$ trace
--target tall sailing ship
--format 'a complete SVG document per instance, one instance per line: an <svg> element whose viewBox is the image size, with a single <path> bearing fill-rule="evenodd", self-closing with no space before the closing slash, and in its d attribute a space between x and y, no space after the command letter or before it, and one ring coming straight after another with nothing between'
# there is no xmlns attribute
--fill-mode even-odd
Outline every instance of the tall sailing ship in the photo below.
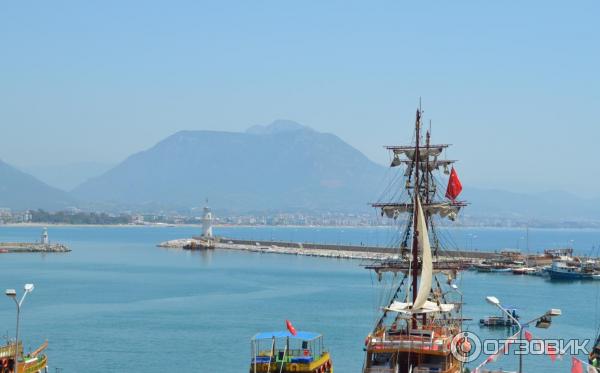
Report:
<svg viewBox="0 0 600 373"><path fill-rule="evenodd" d="M414 143L407 146L387 146L393 157L390 167L401 167L405 170L400 175L400 187L389 186L387 193L393 195L393 201L382 201L372 204L384 216L398 221L400 232L397 258L370 263L366 267L376 273L380 282L385 285L381 314L372 331L365 340L366 355L362 373L457 373L462 371L462 364L456 354L456 341L460 340L459 353L462 348L468 351L468 342L461 338L462 324L462 295L453 281L461 267L461 260L447 253L435 224L442 219L454 220L466 203L455 199L463 188L452 165L455 161L441 158L449 144L430 144L430 129L422 136L422 111L420 106L416 113ZM450 175L445 195L440 195L444 188L436 174L441 172Z"/></svg>

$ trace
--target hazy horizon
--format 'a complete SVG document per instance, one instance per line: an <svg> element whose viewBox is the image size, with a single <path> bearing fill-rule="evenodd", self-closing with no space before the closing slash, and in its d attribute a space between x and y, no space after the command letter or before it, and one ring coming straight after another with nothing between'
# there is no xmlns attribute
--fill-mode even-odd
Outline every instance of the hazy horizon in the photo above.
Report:
<svg viewBox="0 0 600 373"><path fill-rule="evenodd" d="M522 192L561 190L584 196L599 196L595 186L600 177L589 170L596 156L600 94L599 49L594 47L600 33L595 24L600 4L594 1L571 4L537 1L524 4L467 2L461 3L438 3L433 7L399 3L319 2L286 3L267 1L260 4L230 1L215 3L193 2L140 2L92 4L60 1L33 6L23 3L6 4L0 18L0 35L7 58L0 60L0 67L7 73L0 88L1 159L24 170L82 163L114 165L180 130L219 130L240 132L255 124L266 124L278 118L291 119L320 131L335 134L379 164L388 164L388 155L381 145L410 142L415 109L421 96L426 120L433 120L433 141L452 144L447 157L460 160L456 167L465 184ZM577 181L585 174L585 183Z"/></svg>

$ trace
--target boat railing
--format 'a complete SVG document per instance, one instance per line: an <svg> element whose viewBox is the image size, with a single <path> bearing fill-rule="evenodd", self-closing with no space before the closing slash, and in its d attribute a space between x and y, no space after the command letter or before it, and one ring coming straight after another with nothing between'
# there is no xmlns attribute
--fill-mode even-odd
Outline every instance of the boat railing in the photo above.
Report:
<svg viewBox="0 0 600 373"><path fill-rule="evenodd" d="M15 343L12 343L5 346L0 347L0 358L14 357L15 353ZM18 347L19 351L19 355L23 353L23 349L22 342L19 342Z"/></svg>
<svg viewBox="0 0 600 373"><path fill-rule="evenodd" d="M385 340L376 338L373 338L369 343L370 348L377 350L378 349L417 349L444 352L448 352L450 349L449 343L445 343L447 339L441 339L425 340L418 338L405 338L398 339L394 338Z"/></svg>
<svg viewBox="0 0 600 373"><path fill-rule="evenodd" d="M371 368L366 368L364 369L364 373L397 373L397 370L393 368L383 367L369 367Z"/></svg>
<svg viewBox="0 0 600 373"><path fill-rule="evenodd" d="M282 349L275 349L274 354L271 354L271 351L261 351L253 361L257 360L257 363L265 363L267 358L271 358L273 362L289 362L295 358L304 358L312 360L315 360L322 357L309 349L292 349L288 350Z"/></svg>
<svg viewBox="0 0 600 373"><path fill-rule="evenodd" d="M47 356L43 355L36 358L34 358L30 360L26 360L27 365L25 365L25 368L23 373L35 373L40 371L47 366Z"/></svg>

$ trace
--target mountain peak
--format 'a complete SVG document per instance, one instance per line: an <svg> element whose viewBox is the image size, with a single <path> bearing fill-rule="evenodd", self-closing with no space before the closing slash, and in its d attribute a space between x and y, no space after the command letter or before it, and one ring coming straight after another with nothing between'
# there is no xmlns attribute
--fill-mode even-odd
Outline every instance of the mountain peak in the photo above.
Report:
<svg viewBox="0 0 600 373"><path fill-rule="evenodd" d="M313 130L309 127L301 124L292 120L278 119L267 125L255 125L247 129L246 133L255 134L271 134L287 132L293 132L303 130L307 130L311 131Z"/></svg>

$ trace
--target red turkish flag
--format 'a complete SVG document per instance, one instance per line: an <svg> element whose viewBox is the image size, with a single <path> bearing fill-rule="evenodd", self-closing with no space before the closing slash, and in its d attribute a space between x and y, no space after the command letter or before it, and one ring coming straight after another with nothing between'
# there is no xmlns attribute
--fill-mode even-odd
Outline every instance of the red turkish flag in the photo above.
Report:
<svg viewBox="0 0 600 373"><path fill-rule="evenodd" d="M455 200L457 196L461 193L462 189L462 185L454 168L455 167L452 167L450 175L448 182L447 190L445 196L453 201Z"/></svg>
<svg viewBox="0 0 600 373"><path fill-rule="evenodd" d="M527 330L526 330L524 334L525 335L525 339L529 342L531 342L532 338L533 338L532 333Z"/></svg>
<svg viewBox="0 0 600 373"><path fill-rule="evenodd" d="M292 335L296 336L297 334L297 333L291 322L288 320L286 320L286 326L288 330Z"/></svg>
<svg viewBox="0 0 600 373"><path fill-rule="evenodd" d="M574 357L572 357L572 364L571 373L583 373L583 368L582 364L580 360Z"/></svg>
<svg viewBox="0 0 600 373"><path fill-rule="evenodd" d="M557 353L556 349L553 345L549 345L549 343L546 347L546 354L548 354L549 355L552 362L555 362L557 357Z"/></svg>

